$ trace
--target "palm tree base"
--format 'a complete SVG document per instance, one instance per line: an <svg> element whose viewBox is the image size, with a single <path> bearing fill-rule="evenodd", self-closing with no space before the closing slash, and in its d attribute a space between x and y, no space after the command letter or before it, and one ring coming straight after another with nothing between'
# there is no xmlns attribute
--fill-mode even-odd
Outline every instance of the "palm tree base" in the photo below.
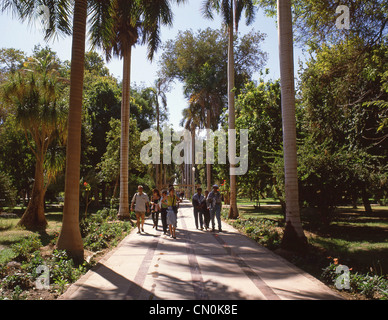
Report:
<svg viewBox="0 0 388 320"><path fill-rule="evenodd" d="M65 249L59 246L57 246L57 249L66 251L67 256L72 259L75 265L78 266L85 262L84 255L84 250L82 249L77 250Z"/></svg>
<svg viewBox="0 0 388 320"><path fill-rule="evenodd" d="M299 252L305 252L307 249L308 244L307 239L304 234L302 236L298 234L293 226L290 222L287 222L284 232L281 244L281 248L287 250Z"/></svg>
<svg viewBox="0 0 388 320"><path fill-rule="evenodd" d="M135 225L130 216L126 215L122 215L118 214L117 217L117 219L121 221L125 221L130 222L130 223L132 227L135 226Z"/></svg>
<svg viewBox="0 0 388 320"><path fill-rule="evenodd" d="M43 208L38 208L41 207L37 204L32 203L32 199L21 219L18 223L17 225L25 228L28 230L34 231L38 231L45 230L47 226L47 221L45 217Z"/></svg>
<svg viewBox="0 0 388 320"><path fill-rule="evenodd" d="M37 223L35 219L33 220L28 220L21 218L23 219L19 221L17 225L18 226L25 228L26 230L33 231L45 231L45 230L47 226L47 221L38 222Z"/></svg>
<svg viewBox="0 0 388 320"><path fill-rule="evenodd" d="M84 263L84 252L83 243L80 231L78 225L68 225L65 223L63 223L62 229L57 242L57 246L56 246L58 250L65 250L67 254L73 261L77 265Z"/></svg>
<svg viewBox="0 0 388 320"><path fill-rule="evenodd" d="M240 216L239 215L238 209L236 204L234 205L230 205L228 217L228 219L236 219Z"/></svg>

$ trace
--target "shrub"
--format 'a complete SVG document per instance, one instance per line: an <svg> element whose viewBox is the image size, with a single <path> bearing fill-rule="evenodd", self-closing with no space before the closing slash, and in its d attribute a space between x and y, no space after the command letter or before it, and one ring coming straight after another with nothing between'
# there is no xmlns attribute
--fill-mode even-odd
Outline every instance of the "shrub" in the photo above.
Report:
<svg viewBox="0 0 388 320"><path fill-rule="evenodd" d="M241 219L233 221L232 224L235 227L243 231L251 238L260 244L271 249L277 248L280 244L281 240L281 235L277 229L278 225L277 222L265 219L254 218L250 218L246 220L241 220Z"/></svg>
<svg viewBox="0 0 388 320"><path fill-rule="evenodd" d="M24 261L29 261L31 258L31 254L36 251L39 250L42 245L38 234L32 234L18 243L13 244L11 247L12 250L15 254L14 260L19 262Z"/></svg>
<svg viewBox="0 0 388 320"><path fill-rule="evenodd" d="M70 283L72 283L77 280L82 273L82 268L76 268L72 259L67 255L66 251L62 250L54 250L50 261L48 261L50 272L50 282L54 282L58 280L64 280Z"/></svg>
<svg viewBox="0 0 388 320"><path fill-rule="evenodd" d="M14 289L18 286L20 288L24 290L31 288L33 284L32 283L32 277L30 273L25 273L19 271L15 273L7 276L2 280L2 287L6 288L7 289Z"/></svg>
<svg viewBox="0 0 388 320"><path fill-rule="evenodd" d="M117 239L121 239L123 234L129 231L131 227L128 222L113 222L117 215L117 209L112 209L104 208L88 218L82 220L80 224L81 230L81 234L84 239L84 244L85 248L95 252L107 248L111 243L115 244L117 241Z"/></svg>
<svg viewBox="0 0 388 320"><path fill-rule="evenodd" d="M1 172L0 173L0 209L5 206L9 206L12 207L15 205L17 197L17 192L15 188L13 186L9 177L5 174Z"/></svg>
<svg viewBox="0 0 388 320"><path fill-rule="evenodd" d="M41 251L34 251L30 256L29 261L23 263L21 267L21 269L25 271L26 273L30 273L35 280L39 275L36 272L37 267L45 264L44 260L41 255L40 252Z"/></svg>
<svg viewBox="0 0 388 320"><path fill-rule="evenodd" d="M367 298L372 299L379 299L388 300L388 280L381 276L365 274L353 273L351 269L349 274L350 286L350 292L362 294ZM324 268L320 278L325 282L329 284L334 284L340 275L336 273L336 270L339 265L337 264L331 263L328 267Z"/></svg>

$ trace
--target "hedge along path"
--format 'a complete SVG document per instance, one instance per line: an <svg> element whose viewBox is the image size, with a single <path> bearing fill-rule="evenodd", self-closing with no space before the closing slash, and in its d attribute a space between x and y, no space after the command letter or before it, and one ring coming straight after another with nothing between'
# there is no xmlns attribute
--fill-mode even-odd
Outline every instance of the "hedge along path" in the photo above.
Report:
<svg viewBox="0 0 388 320"><path fill-rule="evenodd" d="M59 299L151 300L303 300L310 299L325 300L342 299L339 295L319 281L269 250L261 246L223 221L223 233L196 230L191 204L184 202L179 210L178 219L177 240L173 239L152 228L152 220L146 220L145 233L140 235L135 230L121 242L119 246L107 255L92 269L68 289ZM159 231L162 223L159 222Z"/></svg>

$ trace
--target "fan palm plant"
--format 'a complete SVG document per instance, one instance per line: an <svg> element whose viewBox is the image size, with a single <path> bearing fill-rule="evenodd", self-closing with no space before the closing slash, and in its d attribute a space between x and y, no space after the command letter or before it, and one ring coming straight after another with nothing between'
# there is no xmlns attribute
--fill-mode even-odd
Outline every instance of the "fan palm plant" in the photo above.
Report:
<svg viewBox="0 0 388 320"><path fill-rule="evenodd" d="M36 160L34 181L31 198L26 210L18 224L29 229L45 229L47 222L44 213L44 197L48 186L54 179L63 166L62 158L56 149L55 145L63 145L66 138L66 120L67 112L61 94L64 86L55 68L55 61L49 53L44 59L31 58L25 64L25 68L13 75L2 89L5 101L11 105L17 121L24 131L27 142ZM55 157L50 157L54 153Z"/></svg>

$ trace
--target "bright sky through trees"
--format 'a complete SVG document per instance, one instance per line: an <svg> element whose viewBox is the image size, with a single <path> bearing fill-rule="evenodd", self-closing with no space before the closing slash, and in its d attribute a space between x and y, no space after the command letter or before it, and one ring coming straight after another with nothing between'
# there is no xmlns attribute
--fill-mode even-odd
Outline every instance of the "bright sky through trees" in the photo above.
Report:
<svg viewBox="0 0 388 320"><path fill-rule="evenodd" d="M22 24L8 14L0 14L0 28L1 32L0 43L0 48L14 48L22 50L29 54L36 44L46 45L43 39L43 34L39 28L26 23ZM213 22L203 18L200 11L202 2L197 0L190 1L185 5L178 6L174 5L174 28L162 28L162 37L163 41L175 38L179 30L191 29L195 31L209 27L216 29L221 26L220 18L216 15ZM258 31L267 34L267 38L262 46L262 50L268 53L268 61L265 67L270 69L270 74L266 77L274 79L279 78L278 45L278 38L275 20L271 18L265 17L263 12L259 11L253 25L248 27L243 23L238 30L244 35L253 28ZM158 67L158 62L161 50L157 52L152 63L147 60L147 50L145 46L138 46L134 49L132 61L132 83L142 84L143 83L147 86L152 86L156 78L156 74ZM175 128L179 128L182 111L187 105L182 92L182 86L177 82L172 91L167 94L170 117L170 122ZM59 38L47 44L57 53L62 60L70 60L71 50L71 37ZM120 80L122 72L122 62L117 59L112 59L108 66L112 74ZM298 68L298 60L303 57L301 49L295 47L295 68Z"/></svg>

